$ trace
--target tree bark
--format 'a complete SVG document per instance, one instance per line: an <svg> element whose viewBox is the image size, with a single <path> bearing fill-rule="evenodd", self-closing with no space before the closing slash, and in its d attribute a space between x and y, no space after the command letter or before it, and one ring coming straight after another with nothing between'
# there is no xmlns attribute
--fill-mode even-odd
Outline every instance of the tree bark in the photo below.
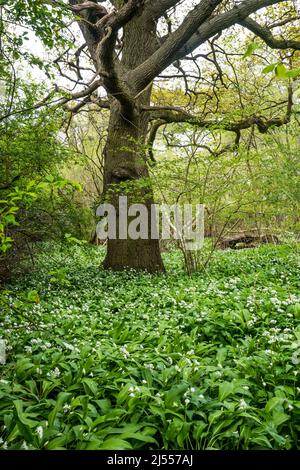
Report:
<svg viewBox="0 0 300 470"><path fill-rule="evenodd" d="M159 239L151 239L151 204L153 204L153 192L150 183L144 146L147 127L143 113L136 111L129 122L122 114L120 104L115 100L111 107L110 121L105 151L104 174L104 188L105 202L109 202L115 207L117 222L117 239L108 239L106 257L104 261L104 267L108 269L117 270L131 269L148 271L152 273L164 271L159 245ZM119 212L119 196L127 196L128 205L136 203L145 205L148 211L148 239L139 239L133 240L128 237L124 239L120 239L119 226L120 221ZM127 226L136 217L127 217Z"/></svg>
<svg viewBox="0 0 300 470"><path fill-rule="evenodd" d="M133 110L129 116L125 114L121 103L115 98L111 98L110 117L107 142L105 148L104 171L104 190L105 200L113 204L116 210L117 222L117 239L108 239L106 257L104 261L104 267L108 269L117 270L131 269L142 270L153 273L165 271L160 252L159 240L151 238L151 205L154 204L153 193L149 176L145 145L149 121L148 114L141 111L142 106L150 105L151 85L145 91L133 99ZM139 16L131 21L129 25L124 27L124 44L121 65L125 70L133 69L141 63L158 47L155 38L155 22L149 20L145 22L143 16ZM118 232L119 222L119 196L127 195L128 207L133 203L144 204L148 211L148 239L121 239ZM133 218L127 217L127 226ZM131 96L135 95L135 90L131 88Z"/></svg>

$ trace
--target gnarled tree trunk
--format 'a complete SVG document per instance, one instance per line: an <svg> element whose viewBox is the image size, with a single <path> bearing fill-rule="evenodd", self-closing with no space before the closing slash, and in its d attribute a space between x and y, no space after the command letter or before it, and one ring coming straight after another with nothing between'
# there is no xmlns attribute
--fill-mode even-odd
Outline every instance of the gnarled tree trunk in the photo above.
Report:
<svg viewBox="0 0 300 470"><path fill-rule="evenodd" d="M134 97L135 91L128 82L125 87L129 88L129 92L132 108L129 112L116 97L110 97L110 118L108 130L108 136L105 148L104 173L104 192L106 199L115 206L117 219L117 239L108 239L106 256L103 267L115 270L121 270L130 268L138 270L145 270L152 273L164 271L159 245L159 240L151 238L151 206L154 202L152 189L149 177L145 147L148 125L148 117L141 107L150 105L151 85L143 93L139 93ZM146 22L142 15L131 20L130 25L124 25L124 45L122 53L121 67L128 71L135 68L147 58L154 51L157 46L154 32L156 27L155 22L150 19ZM128 205L136 203L145 205L148 211L148 239L122 239L118 236L119 216L119 198L122 194L128 197ZM127 217L127 227L132 219ZM121 189L127 186L126 191Z"/></svg>
<svg viewBox="0 0 300 470"><path fill-rule="evenodd" d="M129 269L144 270L150 272L163 272L164 268L161 258L158 239L151 239L151 204L153 204L153 195L150 183L145 153L143 149L147 128L143 113L135 111L130 121L124 118L119 103L115 100L111 107L110 121L108 132L108 137L105 149L104 180L104 191L106 202L110 202L116 208L117 224L117 239L108 239L106 256L103 267L115 270ZM139 239L133 240L128 237L122 240L119 236L119 196L127 196L128 204L136 203L145 205L148 211L148 239ZM127 227L132 219L127 217Z"/></svg>

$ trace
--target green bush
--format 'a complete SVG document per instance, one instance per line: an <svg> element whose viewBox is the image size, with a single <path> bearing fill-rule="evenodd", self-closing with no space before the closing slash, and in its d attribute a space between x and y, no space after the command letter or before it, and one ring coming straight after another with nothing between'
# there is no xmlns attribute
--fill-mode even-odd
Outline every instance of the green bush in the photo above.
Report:
<svg viewBox="0 0 300 470"><path fill-rule="evenodd" d="M82 195L80 185L62 177L65 165L71 165L77 155L69 149L61 139L60 130L63 116L61 112L40 110L27 113L17 119L11 118L0 126L0 281L23 269L22 260L32 260L34 252L33 242L51 239L55 240L64 239L64 235L69 232L76 237L83 238L89 238L93 225L93 219L91 211L87 206ZM24 97L24 107L28 103Z"/></svg>

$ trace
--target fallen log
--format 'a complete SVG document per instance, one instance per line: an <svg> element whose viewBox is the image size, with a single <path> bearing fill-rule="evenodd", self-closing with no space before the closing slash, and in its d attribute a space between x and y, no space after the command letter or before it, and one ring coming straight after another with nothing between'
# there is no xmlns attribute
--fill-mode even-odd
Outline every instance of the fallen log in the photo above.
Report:
<svg viewBox="0 0 300 470"><path fill-rule="evenodd" d="M253 248L258 246L262 244L268 244L268 243L277 245L281 243L277 236L273 234L266 234L261 236L250 234L242 234L244 235L239 235L229 238L221 239L217 246L221 249L236 249Z"/></svg>

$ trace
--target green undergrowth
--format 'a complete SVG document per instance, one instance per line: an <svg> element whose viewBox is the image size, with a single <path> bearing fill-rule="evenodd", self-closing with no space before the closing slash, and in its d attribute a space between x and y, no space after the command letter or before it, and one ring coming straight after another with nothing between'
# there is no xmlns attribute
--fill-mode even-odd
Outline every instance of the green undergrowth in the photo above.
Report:
<svg viewBox="0 0 300 470"><path fill-rule="evenodd" d="M208 270L189 277L184 273L179 252L172 252L164 255L169 274L154 276L132 272L122 273L106 272L99 266L104 253L101 248L81 246L63 249L46 245L33 272L6 286L0 300L1 312L0 337L6 340L7 357L6 364L0 366L0 447L10 449L300 449L300 319L299 258L297 248L284 245L237 251L218 252Z"/></svg>

